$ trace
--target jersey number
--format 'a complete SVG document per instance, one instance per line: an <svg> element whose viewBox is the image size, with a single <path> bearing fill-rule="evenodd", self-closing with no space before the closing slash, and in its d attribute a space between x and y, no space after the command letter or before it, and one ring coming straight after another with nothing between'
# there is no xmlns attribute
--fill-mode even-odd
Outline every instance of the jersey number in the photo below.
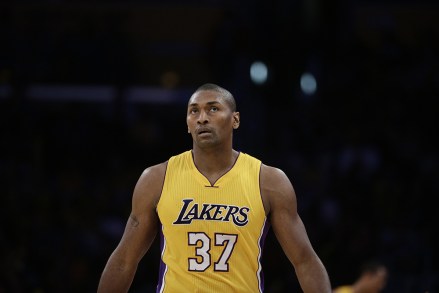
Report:
<svg viewBox="0 0 439 293"><path fill-rule="evenodd" d="M201 232L188 232L188 244L191 246L196 246L195 251L196 258L188 258L188 271L205 271L211 264L211 256L210 252L211 246L211 239L205 233ZM214 262L214 271L229 271L228 261L232 253L237 240L238 235L234 234L227 234L215 233L214 238L215 242L214 243L215 246L225 246L217 262Z"/></svg>

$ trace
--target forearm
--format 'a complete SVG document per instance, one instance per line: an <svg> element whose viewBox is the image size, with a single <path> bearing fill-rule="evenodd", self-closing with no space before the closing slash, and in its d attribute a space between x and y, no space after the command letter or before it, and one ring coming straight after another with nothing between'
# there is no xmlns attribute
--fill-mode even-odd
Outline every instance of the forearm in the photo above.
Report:
<svg viewBox="0 0 439 293"><path fill-rule="evenodd" d="M325 268L322 262L318 258L309 261L300 265L296 267L296 274L298 278L299 282L304 293L330 293L332 289L331 288L329 277Z"/></svg>
<svg viewBox="0 0 439 293"><path fill-rule="evenodd" d="M98 288L97 293L117 293L128 292L129 289L134 278L137 266L132 265L130 266L117 261L114 259L110 258L102 274L100 279Z"/></svg>

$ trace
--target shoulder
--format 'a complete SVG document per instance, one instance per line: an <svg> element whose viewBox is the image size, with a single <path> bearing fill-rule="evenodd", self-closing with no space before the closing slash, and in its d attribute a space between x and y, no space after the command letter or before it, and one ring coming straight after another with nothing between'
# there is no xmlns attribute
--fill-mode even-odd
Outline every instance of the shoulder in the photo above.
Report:
<svg viewBox="0 0 439 293"><path fill-rule="evenodd" d="M164 175L165 175L168 163L168 161L166 161L155 165L153 165L145 169L142 173L139 180L151 180L151 179L155 180L161 178L159 177L164 177Z"/></svg>
<svg viewBox="0 0 439 293"><path fill-rule="evenodd" d="M291 189L292 187L291 181L283 170L279 168L265 164L258 158L243 152L241 152L241 156L247 161L252 163L260 168L260 186L262 192L267 191L281 191L286 188L287 189Z"/></svg>
<svg viewBox="0 0 439 293"><path fill-rule="evenodd" d="M173 162L190 159L192 155L190 150L176 155L172 156L166 161L149 167L144 170L141 175L139 179L138 184L144 185L144 184L162 187L168 167L168 165L172 164Z"/></svg>
<svg viewBox="0 0 439 293"><path fill-rule="evenodd" d="M262 164L261 169L260 180L261 194L265 207L266 205L267 214L274 209L289 206L295 207L296 197L294 189L292 184L290 180L284 171L278 168Z"/></svg>
<svg viewBox="0 0 439 293"><path fill-rule="evenodd" d="M150 200L156 205L160 197L165 177L168 161L167 161L151 166L145 169L140 176L136 184L134 191L134 197L141 201L146 200Z"/></svg>
<svg viewBox="0 0 439 293"><path fill-rule="evenodd" d="M261 164L261 187L264 188L272 188L276 189L280 188L285 187L284 185L290 186L291 182L288 177L283 170L280 169L276 167L270 166L263 164Z"/></svg>

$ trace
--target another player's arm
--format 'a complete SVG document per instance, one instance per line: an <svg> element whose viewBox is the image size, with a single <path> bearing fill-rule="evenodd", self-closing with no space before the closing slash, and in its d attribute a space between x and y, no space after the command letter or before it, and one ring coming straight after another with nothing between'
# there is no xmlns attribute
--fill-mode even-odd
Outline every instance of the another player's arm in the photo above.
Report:
<svg viewBox="0 0 439 293"><path fill-rule="evenodd" d="M138 263L149 249L157 233L159 222L158 216L156 212L156 208L162 189L166 167L166 162L146 169L140 177L134 189L132 200L132 208L122 237L118 245L109 258L101 277L97 291L98 293L115 292L128 292L136 272Z"/></svg>
<svg viewBox="0 0 439 293"><path fill-rule="evenodd" d="M297 211L296 195L293 187L290 181L286 175L282 170L264 165L262 165L261 172L261 187L263 199L266 211L270 219L274 233L278 240L286 255L294 267L300 284L302 289L305 293L327 293L331 292L331 287L328 275L326 269L314 250L309 239L304 225Z"/></svg>

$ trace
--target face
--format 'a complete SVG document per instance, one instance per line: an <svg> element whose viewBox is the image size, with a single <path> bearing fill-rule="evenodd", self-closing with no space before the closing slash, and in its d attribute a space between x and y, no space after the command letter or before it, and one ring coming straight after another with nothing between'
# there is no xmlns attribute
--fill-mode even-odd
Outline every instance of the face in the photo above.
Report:
<svg viewBox="0 0 439 293"><path fill-rule="evenodd" d="M370 292L380 292L383 290L386 285L388 273L386 268L382 268L370 276Z"/></svg>
<svg viewBox="0 0 439 293"><path fill-rule="evenodd" d="M231 146L233 130L239 127L239 112L233 112L225 99L221 95L221 94L214 91L201 91L193 94L188 103L187 116L187 123L188 129L192 136L195 145L201 148L221 145L230 143Z"/></svg>

